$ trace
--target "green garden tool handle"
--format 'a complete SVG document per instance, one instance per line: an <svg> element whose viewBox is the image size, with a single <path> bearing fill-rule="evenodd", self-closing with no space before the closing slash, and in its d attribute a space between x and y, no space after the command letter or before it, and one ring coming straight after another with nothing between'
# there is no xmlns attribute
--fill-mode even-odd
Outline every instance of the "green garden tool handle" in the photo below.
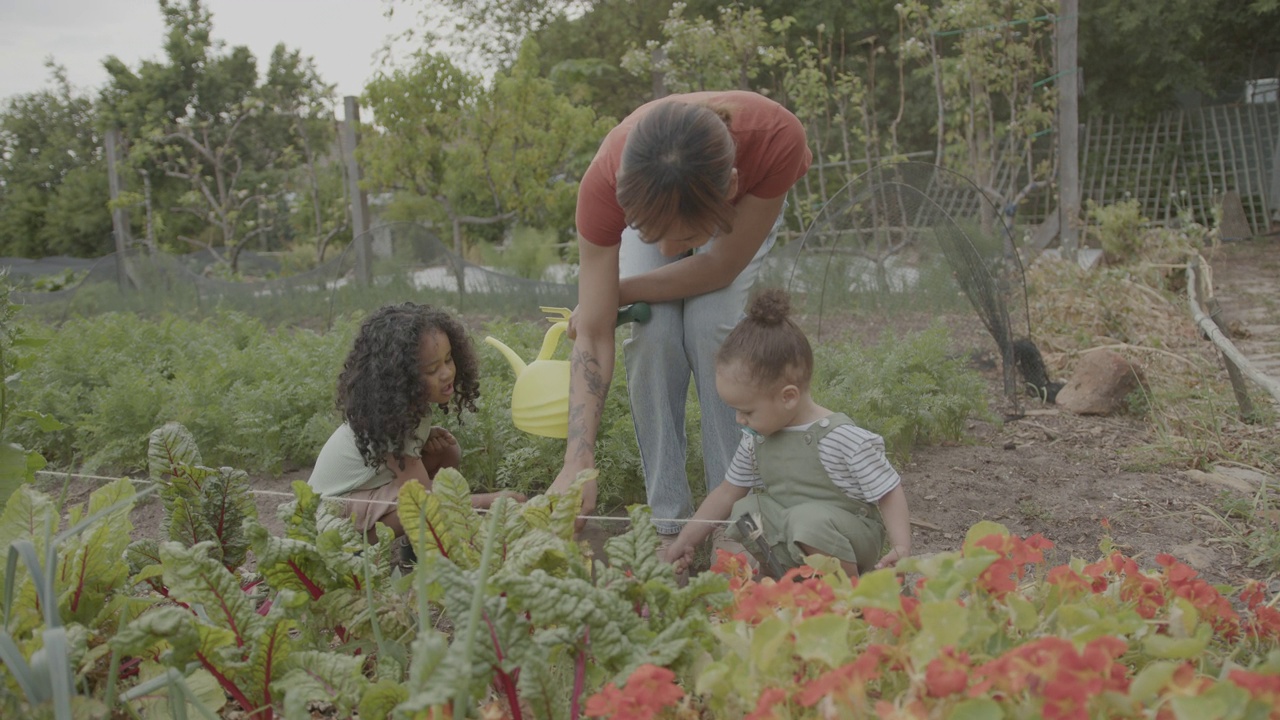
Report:
<svg viewBox="0 0 1280 720"><path fill-rule="evenodd" d="M617 315L616 326L620 326L627 323L633 322L644 323L648 321L652 314L651 308L648 303L642 302L637 302L620 310Z"/></svg>

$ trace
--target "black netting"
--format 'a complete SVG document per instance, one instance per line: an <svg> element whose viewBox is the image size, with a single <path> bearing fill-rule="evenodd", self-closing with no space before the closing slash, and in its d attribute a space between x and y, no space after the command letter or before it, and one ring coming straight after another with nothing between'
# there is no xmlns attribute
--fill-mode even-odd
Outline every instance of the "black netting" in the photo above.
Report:
<svg viewBox="0 0 1280 720"><path fill-rule="evenodd" d="M1023 270L1012 234L997 205L967 178L930 164L905 162L881 166L862 174L832 196L800 239L773 253L766 264L763 282L787 288L816 325L815 336L818 341L835 316L874 314L891 324L894 313L907 312L942 314L972 309L994 342L1002 362L1006 392L1017 405L1016 371L1019 342L1031 343Z"/></svg>
<svg viewBox="0 0 1280 720"><path fill-rule="evenodd" d="M369 260L366 282L362 280L354 243L316 268L292 275L271 277L282 269L276 256L243 252L237 262L246 275L267 276L259 280L227 280L212 273L219 261L207 252L180 256L150 252L140 247L73 265L85 275L68 288L49 292L19 291L13 294L14 301L30 306L29 311L54 320L109 311L168 312L203 315L218 309L246 312L272 322L289 322L327 328L339 313L374 309L385 303L416 300L453 308L460 312L517 316L539 316L539 305L573 306L576 302L576 284L532 280L494 271L469 262L454 254L430 229L412 222L382 225L368 232ZM56 272L59 266L46 260L13 263L11 273L39 268Z"/></svg>

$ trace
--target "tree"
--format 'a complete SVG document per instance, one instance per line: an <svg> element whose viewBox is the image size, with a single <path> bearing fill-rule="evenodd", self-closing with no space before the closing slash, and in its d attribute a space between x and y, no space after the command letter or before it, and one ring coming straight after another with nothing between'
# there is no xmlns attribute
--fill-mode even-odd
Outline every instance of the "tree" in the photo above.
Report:
<svg viewBox="0 0 1280 720"><path fill-rule="evenodd" d="M298 173L315 173L316 145L333 137L320 126L326 102L331 102L332 89L323 85L310 62L278 45L260 85L256 58L242 45L223 52L223 43L213 40L211 16L198 0L189 0L185 5L159 0L166 24L166 62L144 61L135 72L113 56L104 62L111 80L101 96L109 124L124 130L130 141L129 164L137 170L167 213L163 239L206 248L235 274L240 252L252 241L286 232L289 205ZM321 214L311 225L318 245L336 221ZM319 207L318 183L313 181L310 190L313 205ZM149 220L146 236L157 235Z"/></svg>
<svg viewBox="0 0 1280 720"><path fill-rule="evenodd" d="M945 0L931 7L915 0L909 0L899 7L912 35L903 41L903 51L911 58L923 60L930 69L935 82L938 113L937 138L940 160L969 176L978 187L1006 203L1024 189L1023 182L1051 176L1051 166L1036 161L1031 153L1034 139L1051 128L1056 104L1052 86L1043 83L1053 72L1051 8L1045 0ZM1025 171L1004 174L1007 179L1000 181L1001 170L1011 166ZM991 225L990 208L983 203L984 226Z"/></svg>
<svg viewBox="0 0 1280 720"><path fill-rule="evenodd" d="M457 42L489 70L514 64L525 39L555 21L576 13L587 4L575 0L521 0L514 2L507 0L397 0L400 5L420 7L423 29L438 27L439 19L433 13L443 6L454 18L452 32L439 33L430 29L424 32L424 47L432 48L444 35L452 42Z"/></svg>
<svg viewBox="0 0 1280 720"><path fill-rule="evenodd" d="M666 90L672 92L690 92L712 90L750 90L762 70L778 63L787 53L776 44L776 35L790 25L790 19L776 22L771 28L759 9L745 9L739 6L726 6L719 9L716 22L703 17L685 18L685 3L676 2L662 28L664 41L651 40L622 57L623 66L634 74L642 76L656 74L661 76Z"/></svg>
<svg viewBox="0 0 1280 720"><path fill-rule="evenodd" d="M37 257L59 254L93 258L113 249L105 164L92 98L76 93L68 81L65 69L51 60L47 62L53 87L10 99L0 116L0 253L25 257Z"/></svg>
<svg viewBox="0 0 1280 720"><path fill-rule="evenodd" d="M629 0L594 0L575 15L563 15L551 20L530 36L541 46L541 73L551 81L557 90L577 104L590 105L602 116L623 117L657 94L660 78L652 74L640 76L622 69L622 57L630 51L662 36L662 27L673 4L672 0L650 0L642 3Z"/></svg>
<svg viewBox="0 0 1280 720"><path fill-rule="evenodd" d="M536 75L538 46L529 40L512 70L496 74L491 88L483 88L478 78L461 70L441 54L420 51L411 67L382 74L367 86L365 98L381 131L362 140L361 159L371 188L407 192L434 222L450 228L456 253L464 254L463 226L500 226L510 220L559 231L569 227L579 179L609 123L598 119L591 109L577 106L555 92L550 82Z"/></svg>
<svg viewBox="0 0 1280 720"><path fill-rule="evenodd" d="M1240 101L1245 80L1280 75L1280 12L1280 2L1261 0L1248 4L1233 0L1169 0L1159 3L1131 3L1120 0L1095 0L1082 5L1080 20L1080 61L1084 71L1084 108L1090 115L1115 114L1144 119L1179 106L1179 95L1199 93L1219 102ZM1138 36L1147 41L1134 42Z"/></svg>

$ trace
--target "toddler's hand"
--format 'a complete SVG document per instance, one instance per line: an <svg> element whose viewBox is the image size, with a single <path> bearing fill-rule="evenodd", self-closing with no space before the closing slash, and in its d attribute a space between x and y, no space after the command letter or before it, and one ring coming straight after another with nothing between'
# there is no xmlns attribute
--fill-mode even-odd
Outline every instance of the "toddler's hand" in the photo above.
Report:
<svg viewBox="0 0 1280 720"><path fill-rule="evenodd" d="M875 569L881 569L895 566L901 560L909 556L910 552L910 548L903 548L895 547L888 553L876 564Z"/></svg>
<svg viewBox="0 0 1280 720"><path fill-rule="evenodd" d="M424 454L439 454L449 447L457 445L457 441L449 431L439 426L433 426L430 431L422 450Z"/></svg>
<svg viewBox="0 0 1280 720"><path fill-rule="evenodd" d="M674 565L677 574L685 572L687 568L693 559L694 549L692 546L683 544L678 540L667 547L661 556L661 559Z"/></svg>

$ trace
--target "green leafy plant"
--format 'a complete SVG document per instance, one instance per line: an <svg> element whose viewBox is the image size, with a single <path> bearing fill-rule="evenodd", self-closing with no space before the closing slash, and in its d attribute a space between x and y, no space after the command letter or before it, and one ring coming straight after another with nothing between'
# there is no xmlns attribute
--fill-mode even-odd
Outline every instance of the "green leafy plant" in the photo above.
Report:
<svg viewBox="0 0 1280 720"><path fill-rule="evenodd" d="M8 281L7 271L0 271L0 379L0 485L0 502L4 502L20 484L31 482L35 472L46 466L46 460L38 451L26 449L22 444L14 441L13 421L19 417L28 421L36 432L50 432L62 429L63 425L50 416L39 412L19 410L11 394L19 388L25 371L37 360L29 351L44 345L48 340L32 333L15 322L20 307L11 301L12 288Z"/></svg>
<svg viewBox="0 0 1280 720"><path fill-rule="evenodd" d="M920 443L962 439L968 418L988 413L985 384L976 373L965 367L962 360L950 356L946 328L935 326L927 331L904 338L887 336L873 348L865 349L841 343L818 346L815 350L814 398L821 404L847 414L857 423L883 436L890 453L899 463L907 458L912 447Z"/></svg>
<svg viewBox="0 0 1280 720"><path fill-rule="evenodd" d="M256 518L257 509L251 496L247 472L227 468L214 469L202 466L199 448L190 432L179 423L170 423L153 431L148 444L148 467L151 480L158 485L164 506L164 517L160 529L160 539L143 539L129 545L128 556L134 571L154 575L146 569L159 563L161 543L175 541L186 548L207 542L210 555L229 569L238 568L244 563L249 545L243 526L245 519ZM153 587L165 594L163 586L153 582Z"/></svg>
<svg viewBox="0 0 1280 720"><path fill-rule="evenodd" d="M684 588L677 588L672 567L657 557L658 540L645 507L631 510L631 531L606 542L606 561L587 562L571 538L585 473L569 493L554 499L542 496L520 506L504 498L494 505L485 521L469 506L469 489L461 475L445 470L436 477L431 494L411 482L400 491L400 517L420 559L417 582L420 595L440 603L453 626L453 644L436 630L423 627L415 643L409 681L400 708L418 712L462 699L464 704L479 700L493 686L511 717L581 717L585 690L628 675L643 664L689 665L707 630L706 609L727 599L725 579L708 573L695 578Z"/></svg>
<svg viewBox="0 0 1280 720"><path fill-rule="evenodd" d="M276 471L288 464L310 463L338 422L332 407L334 381L355 325L349 322L325 335L302 329L268 332L263 322L241 314L225 313L202 323L171 317L159 321L127 314L109 314L89 320L69 320L47 343L26 372L20 411L41 414L19 417L14 430L17 441L42 449L53 463L64 464L81 461L85 470L129 471L146 468L146 439L155 427L171 420L185 425L199 438L206 457L215 465L228 465L258 471ZM40 425L41 416L66 417L76 428L47 433Z"/></svg>
<svg viewBox="0 0 1280 720"><path fill-rule="evenodd" d="M509 238L504 247L484 246L483 259L486 265L491 265L508 274L534 280L543 280L548 268L560 260L557 244L557 237L555 231L542 231L528 226L517 226L511 230Z"/></svg>
<svg viewBox="0 0 1280 720"><path fill-rule="evenodd" d="M10 496L0 517L0 547L6 548L7 561L3 590L3 626L0 630L0 659L10 672L0 687L0 694L27 714L51 712L59 720L69 720L77 713L100 711L104 704L92 693L90 677L100 677L101 663L107 651L101 633L137 609L128 595L128 568L123 556L131 526L128 515L138 497L129 479L121 479L93 491L86 505L68 508L67 527L61 530L61 511L50 498L26 485ZM114 685L114 672L106 685Z"/></svg>
<svg viewBox="0 0 1280 720"><path fill-rule="evenodd" d="M996 523L980 522L969 530L961 551L916 557L850 581L830 559L810 557L813 567L792 571L782 582L753 582L741 562L724 561L736 599L713 626L718 646L685 686L697 690L712 716L929 718L933 717L1156 718L1210 717L1243 719L1268 717L1280 695L1274 679L1280 670L1280 617L1261 584L1253 581L1240 590L1215 587L1169 555L1156 556L1157 569L1145 570L1104 541L1102 560L1047 567L1042 554L1054 545L1040 535L1018 538ZM904 592L900 582L904 575L919 578Z"/></svg>

